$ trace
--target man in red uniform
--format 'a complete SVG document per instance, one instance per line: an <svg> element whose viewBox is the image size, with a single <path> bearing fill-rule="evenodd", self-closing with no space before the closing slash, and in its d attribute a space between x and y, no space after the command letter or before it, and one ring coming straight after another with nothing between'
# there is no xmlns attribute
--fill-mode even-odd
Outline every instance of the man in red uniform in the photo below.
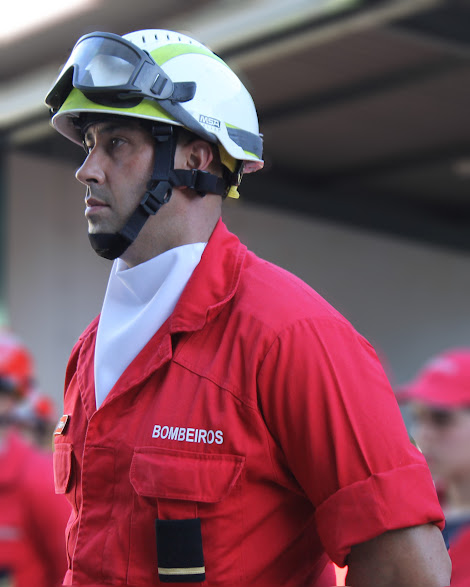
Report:
<svg viewBox="0 0 470 587"><path fill-rule="evenodd" d="M30 393L32 385L32 361L28 352L17 338L7 332L0 332L0 584L6 587L55 587L61 584L67 567L65 553L65 527L71 508L55 496L51 454L41 451L23 438L15 428L15 411L18 405Z"/></svg>
<svg viewBox="0 0 470 587"><path fill-rule="evenodd" d="M411 402L413 421L413 436L426 458L438 488L446 519L445 533L450 547L449 551L452 561L452 587L468 587L470 583L470 452L470 349L466 348L449 349L432 358L420 371L414 380L397 391L399 400Z"/></svg>
<svg viewBox="0 0 470 587"><path fill-rule="evenodd" d="M76 177L86 186L85 208L90 242L97 253L114 261L100 317L87 328L72 351L66 375L64 413L55 436L55 491L65 494L74 508L66 539L70 565L63 585L95 587L107 585L146 587L170 582L233 587L329 587L335 583L333 563L349 565L348 584L353 587L384 586L442 587L449 584L450 565L440 529L444 521L426 462L408 439L393 393L373 349L342 316L301 280L249 252L221 221L222 199L236 196L242 174L262 168L262 146L254 103L235 73L205 46L182 34L157 29L121 36L95 32L80 38L46 101L54 113L53 126L73 142L85 145L87 156Z"/></svg>

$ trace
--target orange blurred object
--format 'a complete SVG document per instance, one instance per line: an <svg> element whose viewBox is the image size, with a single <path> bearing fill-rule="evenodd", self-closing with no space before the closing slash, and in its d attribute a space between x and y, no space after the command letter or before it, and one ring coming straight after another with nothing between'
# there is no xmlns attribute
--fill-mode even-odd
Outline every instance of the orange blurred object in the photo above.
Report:
<svg viewBox="0 0 470 587"><path fill-rule="evenodd" d="M33 388L34 374L34 363L31 355L20 339L8 331L4 330L0 332L0 384L3 391L13 393L20 397L24 397L28 395Z"/></svg>

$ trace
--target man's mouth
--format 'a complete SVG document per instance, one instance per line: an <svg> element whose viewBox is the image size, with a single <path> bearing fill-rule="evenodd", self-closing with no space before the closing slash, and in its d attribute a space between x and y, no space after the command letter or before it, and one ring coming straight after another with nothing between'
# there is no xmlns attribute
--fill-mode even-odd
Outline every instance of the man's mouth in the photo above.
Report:
<svg viewBox="0 0 470 587"><path fill-rule="evenodd" d="M85 204L86 208L85 211L85 215L92 213L109 206L106 202L100 199L93 196L89 196L85 198Z"/></svg>

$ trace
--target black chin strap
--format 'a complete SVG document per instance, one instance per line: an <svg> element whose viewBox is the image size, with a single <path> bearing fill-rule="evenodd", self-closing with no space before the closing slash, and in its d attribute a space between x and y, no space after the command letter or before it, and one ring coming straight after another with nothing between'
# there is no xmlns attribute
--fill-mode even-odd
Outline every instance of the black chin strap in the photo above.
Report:
<svg viewBox="0 0 470 587"><path fill-rule="evenodd" d="M152 133L155 139L155 158L152 176L147 185L147 189L141 201L123 228L115 233L100 233L88 235L92 247L97 254L107 259L113 260L121 256L137 237L139 233L149 216L156 214L161 207L170 200L172 193L172 188L184 186L194 190L202 197L209 193L225 196L227 192L227 186L224 180L210 173L199 170L173 170L177 138L172 125L161 124L153 126Z"/></svg>

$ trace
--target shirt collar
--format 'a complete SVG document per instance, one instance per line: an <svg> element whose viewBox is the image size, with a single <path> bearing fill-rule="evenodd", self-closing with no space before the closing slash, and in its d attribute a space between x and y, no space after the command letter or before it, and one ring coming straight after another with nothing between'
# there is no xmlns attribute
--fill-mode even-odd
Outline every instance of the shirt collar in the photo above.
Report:
<svg viewBox="0 0 470 587"><path fill-rule="evenodd" d="M236 291L240 280L241 270L247 249L234 234L230 233L220 218L209 240L200 262L193 273L170 319L170 332L190 331L201 329L207 321L219 313L228 301L232 298Z"/></svg>

